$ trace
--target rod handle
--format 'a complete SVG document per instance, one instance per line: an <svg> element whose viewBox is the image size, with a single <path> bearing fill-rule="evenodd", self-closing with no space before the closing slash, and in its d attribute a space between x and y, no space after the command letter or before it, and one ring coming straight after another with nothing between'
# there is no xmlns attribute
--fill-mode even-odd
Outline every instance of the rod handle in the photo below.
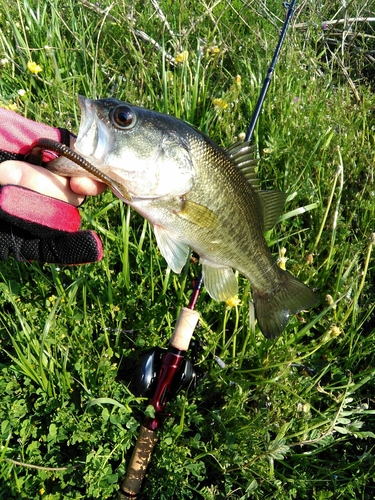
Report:
<svg viewBox="0 0 375 500"><path fill-rule="evenodd" d="M197 323L199 319L199 314L197 311L190 309L186 307L183 307L180 312L169 345L181 351L187 351L189 347L190 341Z"/></svg>
<svg viewBox="0 0 375 500"><path fill-rule="evenodd" d="M141 425L137 441L124 479L121 485L118 499L134 498L139 493L152 453L157 441L156 431L149 429L143 425Z"/></svg>

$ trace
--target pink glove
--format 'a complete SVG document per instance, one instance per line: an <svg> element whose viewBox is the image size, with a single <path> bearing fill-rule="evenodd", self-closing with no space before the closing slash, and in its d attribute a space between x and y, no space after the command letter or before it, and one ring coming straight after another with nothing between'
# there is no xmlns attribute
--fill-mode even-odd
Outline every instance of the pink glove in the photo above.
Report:
<svg viewBox="0 0 375 500"><path fill-rule="evenodd" d="M43 137L55 140L69 146L71 137L75 137L67 130L62 128L54 128L47 125L30 120L12 111L0 107L0 162L11 159L24 160L26 155L29 153L36 140ZM47 162L57 157L57 154L50 152L44 152L43 161Z"/></svg>
<svg viewBox="0 0 375 500"><path fill-rule="evenodd" d="M102 245L97 233L88 230L79 231L80 217L78 209L67 203L19 186L8 185L0 187L0 260L6 260L11 253L17 261L30 261L35 260L40 262L64 264L80 264L98 261L102 258Z"/></svg>
<svg viewBox="0 0 375 500"><path fill-rule="evenodd" d="M78 264L99 261L102 257L102 244L97 234L92 231L79 231L80 217L78 209L67 203L20 186L7 185L0 187L0 260L6 260L11 253L18 261L25 261L36 260L42 262L65 264ZM24 160L35 141L41 137L46 137L69 145L71 136L68 130L55 128L29 120L13 112L0 108L0 162L8 160ZM55 153L43 152L43 161L48 161L56 157Z"/></svg>

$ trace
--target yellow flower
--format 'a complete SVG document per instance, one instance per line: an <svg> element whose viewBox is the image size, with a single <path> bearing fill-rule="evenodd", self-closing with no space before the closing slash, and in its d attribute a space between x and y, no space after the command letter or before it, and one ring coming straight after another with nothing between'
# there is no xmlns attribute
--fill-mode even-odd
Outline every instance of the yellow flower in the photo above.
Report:
<svg viewBox="0 0 375 500"><path fill-rule="evenodd" d="M215 98L213 101L213 105L219 110L225 110L228 106L228 104L224 99L220 98Z"/></svg>
<svg viewBox="0 0 375 500"><path fill-rule="evenodd" d="M342 329L336 326L332 326L329 330L324 333L322 337L322 343L325 343L339 336L343 333Z"/></svg>
<svg viewBox="0 0 375 500"><path fill-rule="evenodd" d="M333 297L329 294L327 294L325 298L328 304L331 305L335 302L334 301Z"/></svg>
<svg viewBox="0 0 375 500"><path fill-rule="evenodd" d="M8 104L1 104L1 107L5 108L5 109L13 111L17 111L18 107L16 103L10 103Z"/></svg>
<svg viewBox="0 0 375 500"><path fill-rule="evenodd" d="M230 308L238 306L241 304L241 300L239 299L237 295L230 298L225 301L227 308Z"/></svg>
<svg viewBox="0 0 375 500"><path fill-rule="evenodd" d="M220 48L216 45L205 48L207 49L206 50L206 55L210 57L215 57L222 53L221 52Z"/></svg>
<svg viewBox="0 0 375 500"><path fill-rule="evenodd" d="M241 83L242 79L240 75L236 75L235 79L233 80L235 80L235 84L239 87L241 87Z"/></svg>
<svg viewBox="0 0 375 500"><path fill-rule="evenodd" d="M33 74L37 74L42 71L42 67L33 61L28 61L27 66L28 70Z"/></svg>
<svg viewBox="0 0 375 500"><path fill-rule="evenodd" d="M286 270L286 263L288 259L289 258L285 257L286 253L286 248L282 247L280 250L280 257L278 263L279 267L284 270Z"/></svg>
<svg viewBox="0 0 375 500"><path fill-rule="evenodd" d="M342 331L339 327L335 326L332 326L331 331L331 335L334 337L339 337L337 336L341 335Z"/></svg>
<svg viewBox="0 0 375 500"><path fill-rule="evenodd" d="M185 50L176 56L175 61L178 63L186 62L188 59L189 54L188 51Z"/></svg>

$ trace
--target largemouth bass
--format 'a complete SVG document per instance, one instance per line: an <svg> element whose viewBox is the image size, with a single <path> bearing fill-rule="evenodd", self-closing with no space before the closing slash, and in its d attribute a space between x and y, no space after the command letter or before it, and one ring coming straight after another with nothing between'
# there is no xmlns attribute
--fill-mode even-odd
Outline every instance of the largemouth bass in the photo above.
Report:
<svg viewBox="0 0 375 500"><path fill-rule="evenodd" d="M212 298L218 301L225 301L237 294L237 280L233 270L239 270L251 283L256 315L260 329L267 338L274 338L282 332L291 315L314 305L318 299L311 289L277 265L269 250L263 233L271 228L281 214L286 196L281 192L259 190L252 147L249 143L238 143L225 150L216 145L210 138L177 118L113 99L93 100L80 96L79 101L82 113L79 133L74 147L76 152L85 158L110 179L108 183L115 193L151 223L160 251L173 271L179 274L185 264L191 249L199 255L205 287ZM88 175L85 171L62 157L53 162L53 171L66 176Z"/></svg>

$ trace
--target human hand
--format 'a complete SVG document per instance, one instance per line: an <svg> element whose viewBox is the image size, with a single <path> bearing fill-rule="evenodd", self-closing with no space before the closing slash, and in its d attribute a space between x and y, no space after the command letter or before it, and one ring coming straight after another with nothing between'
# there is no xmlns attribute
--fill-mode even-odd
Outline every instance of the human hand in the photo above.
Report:
<svg viewBox="0 0 375 500"><path fill-rule="evenodd" d="M99 237L93 231L79 231L80 216L76 207L80 205L86 195L96 195L104 191L107 186L88 178L64 178L50 172L42 167L14 159L24 160L39 137L46 137L70 145L74 142L74 137L68 130L55 128L30 120L10 111L0 108L0 187L0 241L0 260L6 260L11 253L19 261L37 260L43 262L66 264L73 264L97 261L102 258L102 247ZM42 160L48 161L52 158L46 151Z"/></svg>
<svg viewBox="0 0 375 500"><path fill-rule="evenodd" d="M74 148L75 137L68 130L54 127L28 119L16 113L0 107L0 185L10 184L23 186L49 196L54 197L78 206L86 195L96 195L101 193L107 188L104 184L86 177L81 178L67 179L58 176L38 166L25 163L25 159L31 151L35 142L43 136ZM42 160L47 162L55 157L54 153L43 152Z"/></svg>
<svg viewBox="0 0 375 500"><path fill-rule="evenodd" d="M96 261L102 259L102 246L99 237L92 231L79 231L80 221L79 211L76 207L83 201L85 195L94 195L102 193L107 186L88 178L64 178L50 172L44 168L19 161L11 161L0 163L0 221L0 260L6 260L11 253L19 261L25 261L36 260L42 262L65 264L76 264Z"/></svg>
<svg viewBox="0 0 375 500"><path fill-rule="evenodd" d="M85 177L69 178L59 176L42 167L20 161L8 160L0 164L0 185L10 184L18 186L22 186L40 193L69 203L75 206L79 206L83 201L86 196L95 196L101 194L106 189L106 185L93 179Z"/></svg>

